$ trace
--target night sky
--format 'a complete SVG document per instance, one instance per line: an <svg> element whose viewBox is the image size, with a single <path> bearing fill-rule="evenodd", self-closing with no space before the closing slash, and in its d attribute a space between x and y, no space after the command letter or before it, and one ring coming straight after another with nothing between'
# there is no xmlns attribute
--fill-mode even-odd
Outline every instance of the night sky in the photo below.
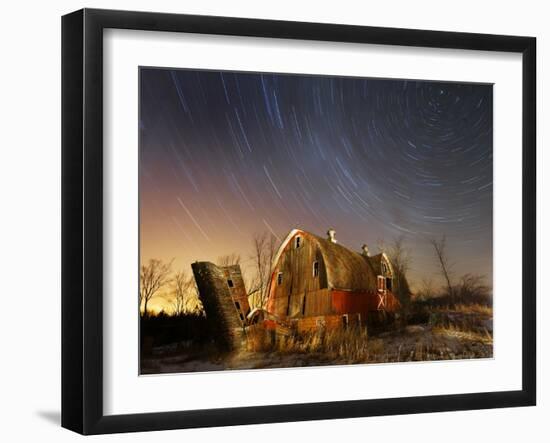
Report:
<svg viewBox="0 0 550 443"><path fill-rule="evenodd" d="M438 282L436 262L426 238L445 235L456 276L467 272L486 275L492 282L492 196L493 190L492 119L492 85L300 75L241 73L140 68L140 162L141 260L175 258L174 267L191 273L190 264L196 260L216 261L219 256L234 252L240 254L245 273L250 272L253 234L268 231L281 240L295 226L322 236L333 226L339 243L358 251L364 242L376 254L378 244L403 235L413 258L410 278L414 287L424 276ZM162 307L160 300L152 308Z"/></svg>

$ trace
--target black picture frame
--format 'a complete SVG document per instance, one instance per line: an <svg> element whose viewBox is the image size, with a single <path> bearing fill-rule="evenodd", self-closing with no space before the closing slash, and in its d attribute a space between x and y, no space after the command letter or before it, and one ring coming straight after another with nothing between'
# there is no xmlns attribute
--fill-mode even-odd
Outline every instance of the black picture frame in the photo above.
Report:
<svg viewBox="0 0 550 443"><path fill-rule="evenodd" d="M536 76L536 38L524 37L386 28L158 13L83 9L64 16L62 20L62 426L83 434L94 434L296 421L525 406L536 404ZM522 112L523 203L522 262L522 390L493 392L299 404L274 405L122 415L104 415L103 408L102 276L103 262L103 110L103 30L109 28L324 41L509 52L522 54L523 83Z"/></svg>

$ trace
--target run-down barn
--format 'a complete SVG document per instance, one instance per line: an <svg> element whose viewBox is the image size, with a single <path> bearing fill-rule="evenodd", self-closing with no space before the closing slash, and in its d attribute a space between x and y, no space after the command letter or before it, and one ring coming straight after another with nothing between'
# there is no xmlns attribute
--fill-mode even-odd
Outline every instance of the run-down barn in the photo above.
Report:
<svg viewBox="0 0 550 443"><path fill-rule="evenodd" d="M282 243L274 258L268 296L267 310L279 318L293 323L299 332L324 327L329 329L354 325L364 325L374 315L396 312L401 305L393 292L394 274L390 260L384 253L370 256L367 246L363 245L361 254L336 243L334 230L328 230L326 239L302 230L293 229Z"/></svg>
<svg viewBox="0 0 550 443"><path fill-rule="evenodd" d="M393 291L395 277L391 262L384 253L371 256L365 244L360 254L336 243L334 230L328 230L326 239L299 229L293 229L281 244L273 260L266 307L251 310L239 265L221 267L208 262L195 262L192 267L199 292L211 329L218 339L231 346L236 346L245 340L247 329L261 327L286 334L293 330L299 332L363 326L374 316L378 318L397 311L401 306Z"/></svg>

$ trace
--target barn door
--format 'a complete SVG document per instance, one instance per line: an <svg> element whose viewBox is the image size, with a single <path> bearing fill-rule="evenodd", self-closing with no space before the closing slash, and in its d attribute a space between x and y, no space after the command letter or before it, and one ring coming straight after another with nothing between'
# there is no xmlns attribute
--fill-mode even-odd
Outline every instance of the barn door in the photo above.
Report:
<svg viewBox="0 0 550 443"><path fill-rule="evenodd" d="M377 279L377 293L378 297L377 310L385 310L386 308L386 278L383 276L378 276Z"/></svg>

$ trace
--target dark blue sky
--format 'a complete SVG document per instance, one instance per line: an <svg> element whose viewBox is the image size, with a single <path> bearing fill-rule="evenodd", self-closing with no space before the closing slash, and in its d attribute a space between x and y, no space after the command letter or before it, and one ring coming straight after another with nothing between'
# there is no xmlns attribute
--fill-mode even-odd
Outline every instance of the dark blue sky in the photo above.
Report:
<svg viewBox="0 0 550 443"><path fill-rule="evenodd" d="M375 252L380 241L387 243L402 234L413 255L412 278L417 281L424 277L437 279L435 262L426 238L447 235L449 254L457 275L468 272L492 275L492 194L493 190L492 121L492 85L297 75L284 75L142 68L140 72L140 168L142 230L141 235L142 258L176 258L176 265L187 269L193 260L215 260L218 256L232 252L241 254L246 269L253 233L271 231L280 239L295 226L322 235L332 226L340 243L357 251L364 242Z"/></svg>

